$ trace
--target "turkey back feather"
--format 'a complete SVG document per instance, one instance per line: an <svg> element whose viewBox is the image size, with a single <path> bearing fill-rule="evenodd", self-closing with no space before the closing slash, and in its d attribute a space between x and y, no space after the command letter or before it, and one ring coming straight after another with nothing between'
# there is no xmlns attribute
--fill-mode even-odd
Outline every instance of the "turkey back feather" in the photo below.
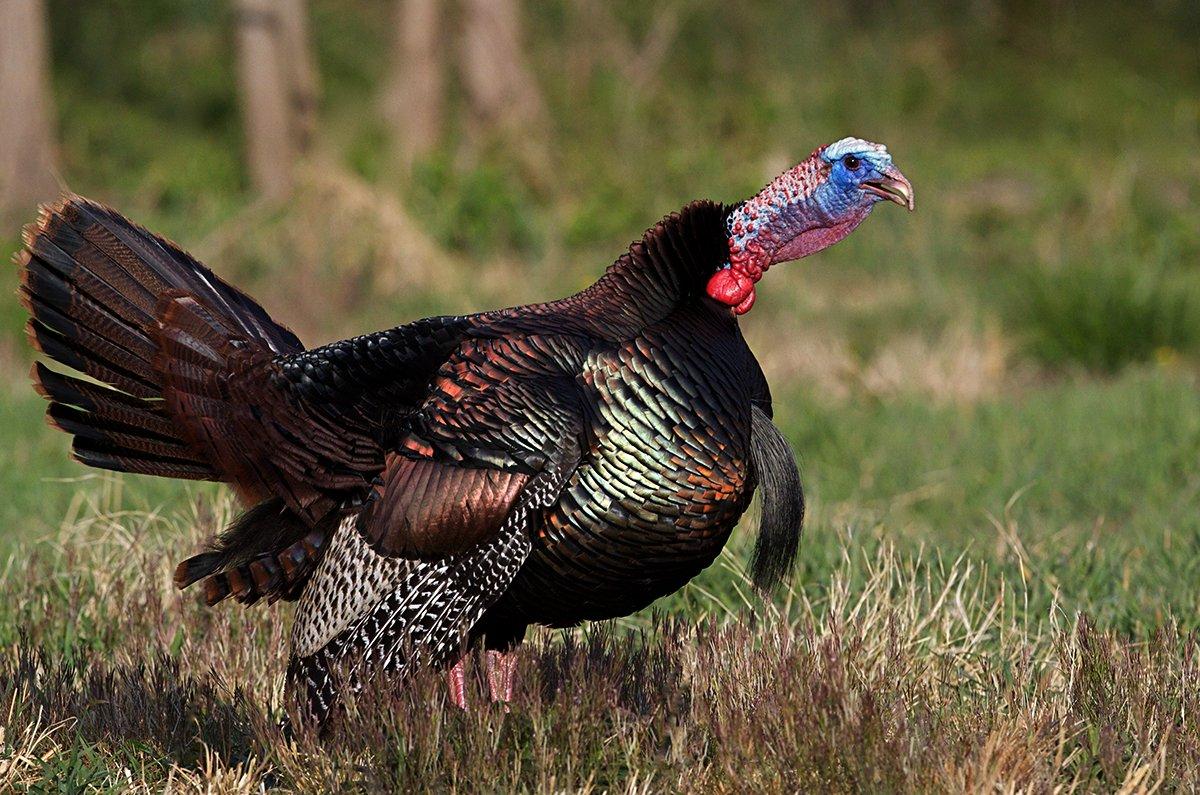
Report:
<svg viewBox="0 0 1200 795"><path fill-rule="evenodd" d="M765 412L757 406L752 406L751 452L761 496L761 514L759 532L754 549L751 567L751 580L760 592L768 593L791 572L799 546L805 510L805 503L798 469L793 451L787 441Z"/></svg>

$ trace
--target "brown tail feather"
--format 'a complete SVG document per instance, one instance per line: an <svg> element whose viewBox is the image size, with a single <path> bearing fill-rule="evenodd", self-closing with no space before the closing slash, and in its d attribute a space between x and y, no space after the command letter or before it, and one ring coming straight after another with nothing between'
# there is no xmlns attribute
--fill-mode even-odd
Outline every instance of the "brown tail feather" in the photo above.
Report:
<svg viewBox="0 0 1200 795"><path fill-rule="evenodd" d="M228 390L228 376L251 362L269 362L274 356L303 350L298 338L271 319L257 303L218 278L177 247L103 207L75 196L42 211L39 221L25 230L25 250L20 257L22 301L31 314L27 329L34 346L51 359L84 375L64 374L37 362L31 372L38 391L49 400L47 421L73 436L73 455L83 463L107 469L164 476L230 481L253 506L222 534L211 549L180 563L174 578L181 589L201 580L210 605L230 596L243 603L296 598L321 557L336 524L327 499L320 508L308 493L296 497L288 480L268 461L237 455L243 432L261 425L261 417ZM293 497L263 499L273 490Z"/></svg>
<svg viewBox="0 0 1200 795"><path fill-rule="evenodd" d="M21 270L21 299L31 315L27 329L33 345L51 359L100 383L58 373L40 364L33 371L36 388L50 401L47 421L73 435L73 455L83 463L107 469L182 478L227 479L186 437L166 411L164 388L168 377L203 383L224 366L236 338L271 354L303 349L292 333L273 321L257 303L225 283L173 244L142 229L107 208L73 195L43 210L38 222L25 229L25 250L17 260ZM163 314L178 314L177 305L190 310L182 329L170 327Z"/></svg>
<svg viewBox="0 0 1200 795"><path fill-rule="evenodd" d="M261 554L247 563L226 568L207 577L203 583L204 597L207 604L212 606L229 597L244 605L251 605L266 597L269 604L281 599L289 601L297 598L323 553L329 540L321 530L313 530L307 536L283 549Z"/></svg>
<svg viewBox="0 0 1200 795"><path fill-rule="evenodd" d="M46 398L57 403L79 408L91 415L95 420L118 424L130 429L140 428L163 439L173 438L178 427L164 414L161 402L144 401L121 392L52 371L40 362L36 362L31 373L37 389Z"/></svg>

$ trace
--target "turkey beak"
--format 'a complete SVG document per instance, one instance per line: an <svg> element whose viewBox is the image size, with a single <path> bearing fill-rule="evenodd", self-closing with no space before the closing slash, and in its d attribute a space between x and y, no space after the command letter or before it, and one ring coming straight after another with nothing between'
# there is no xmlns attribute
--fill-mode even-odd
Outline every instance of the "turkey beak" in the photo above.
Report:
<svg viewBox="0 0 1200 795"><path fill-rule="evenodd" d="M894 166L889 166L885 172L882 179L862 182L862 189L905 207L911 212L914 208L914 195L912 185L904 175Z"/></svg>

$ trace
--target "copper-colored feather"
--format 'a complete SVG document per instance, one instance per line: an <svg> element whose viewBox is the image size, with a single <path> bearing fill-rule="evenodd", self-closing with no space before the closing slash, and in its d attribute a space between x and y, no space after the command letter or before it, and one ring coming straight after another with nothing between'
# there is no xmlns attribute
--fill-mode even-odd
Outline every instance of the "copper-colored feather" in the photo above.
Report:
<svg viewBox="0 0 1200 795"><path fill-rule="evenodd" d="M360 515L359 526L364 536L384 554L427 559L439 559L464 551L488 537L502 524L529 476L524 474L393 455L389 459L375 496Z"/></svg>

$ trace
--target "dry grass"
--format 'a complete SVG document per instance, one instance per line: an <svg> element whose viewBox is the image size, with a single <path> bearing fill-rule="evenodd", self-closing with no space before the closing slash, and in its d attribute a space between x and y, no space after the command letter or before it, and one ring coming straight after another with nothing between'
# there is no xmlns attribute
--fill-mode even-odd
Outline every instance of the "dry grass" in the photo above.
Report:
<svg viewBox="0 0 1200 795"><path fill-rule="evenodd" d="M926 395L940 402L973 403L998 396L1004 389L1013 385L1016 379L1009 367L1011 356L1010 346L997 329L989 328L980 333L961 326L948 329L931 342L919 335L902 336L884 346L858 375L863 388L872 396L881 397L910 394Z"/></svg>
<svg viewBox="0 0 1200 795"><path fill-rule="evenodd" d="M582 791L998 791L1149 791L1161 786L1200 787L1200 748L1197 639L1166 627L1148 641L1135 643L1095 628L1084 616L1028 615L1022 596L970 561L906 560L886 548L868 560L847 549L825 598L814 603L801 586L771 603L714 604L710 615L648 619L632 629L598 625L574 633L541 633L524 648L517 700L510 714L487 705L463 715L447 703L440 677L427 675L402 692L382 686L357 703L331 739L285 741L276 728L286 626L279 611L207 610L169 586L170 563L225 517L200 505L192 519L173 523L152 515L87 513L52 544L21 550L8 566L0 610L0 789L29 787L49 781L102 789L227 792L310 791L326 788Z"/></svg>
<svg viewBox="0 0 1200 795"><path fill-rule="evenodd" d="M1021 388L1030 382L1029 368L1013 367L1012 346L994 326L978 330L963 322L951 326L931 338L915 333L897 335L866 358L856 354L845 335L822 325L804 326L781 317L765 331L752 330L756 349L761 350L763 367L777 382L806 384L825 397L843 401L856 397L886 398L918 396L939 404L974 404ZM772 345L766 340L787 339L788 346Z"/></svg>

